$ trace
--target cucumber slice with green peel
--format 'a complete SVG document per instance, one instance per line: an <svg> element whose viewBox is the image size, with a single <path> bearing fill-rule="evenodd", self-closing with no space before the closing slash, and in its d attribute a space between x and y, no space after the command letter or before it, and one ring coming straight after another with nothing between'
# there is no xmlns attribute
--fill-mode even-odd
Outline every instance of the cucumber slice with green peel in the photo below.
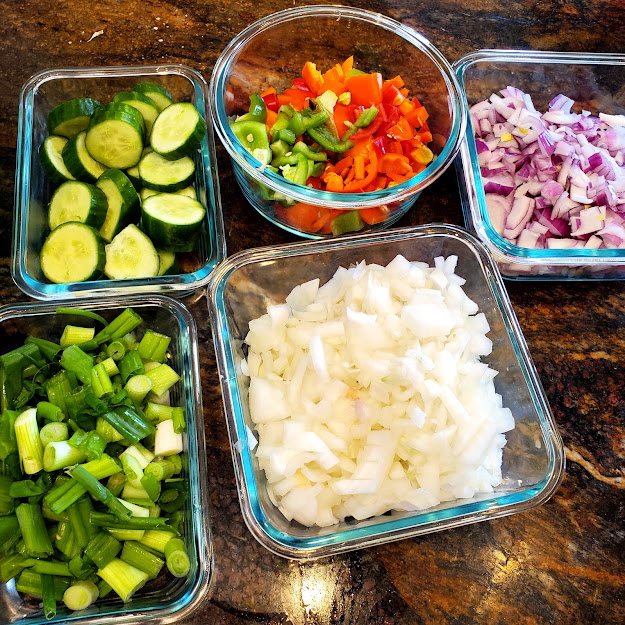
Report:
<svg viewBox="0 0 625 625"><path fill-rule="evenodd" d="M53 108L48 115L47 120L48 129L50 134L59 135L63 136L69 139L79 132L83 131L88 127L92 115L96 109L100 106L99 102L90 98L79 98L64 102Z"/></svg>
<svg viewBox="0 0 625 625"><path fill-rule="evenodd" d="M192 104L188 103L176 103L170 105L160 113L154 123L150 137L150 144L153 150L171 161L190 154L199 147L206 132L206 123Z"/></svg>
<svg viewBox="0 0 625 625"><path fill-rule="evenodd" d="M158 275L159 265L159 256L151 240L135 225L131 224L118 233L110 244L106 246L106 263L104 269L105 274L112 279L122 279L148 277Z"/></svg>
<svg viewBox="0 0 625 625"><path fill-rule="evenodd" d="M105 220L100 230L101 236L109 243L115 236L130 223L138 220L140 203L137 193L128 177L121 171L114 169L109 169L99 178L96 184L107 196L108 207Z"/></svg>
<svg viewBox="0 0 625 625"><path fill-rule="evenodd" d="M173 99L170 93L163 87L157 83L151 82L143 82L133 87L132 90L143 94L150 98L158 108L159 112L161 111L173 103Z"/></svg>
<svg viewBox="0 0 625 625"><path fill-rule="evenodd" d="M97 109L93 115L87 131L86 140L86 147L90 155L99 162L110 168L121 169L130 168L139 162L144 147L145 125L141 113L135 108L122 102L113 102Z"/></svg>
<svg viewBox="0 0 625 625"><path fill-rule="evenodd" d="M151 152L143 157L139 163L139 173L143 186L157 191L173 193L190 185L194 178L195 172L195 166L194 161L187 156L177 160L168 160L155 152Z"/></svg>
<svg viewBox="0 0 625 625"><path fill-rule="evenodd" d="M115 95L112 101L115 102L122 102L135 108L141 113L146 127L147 136L149 137L153 124L159 114L159 110L152 99L139 92L130 91L128 92L121 92Z"/></svg>
<svg viewBox="0 0 625 625"><path fill-rule="evenodd" d="M53 184L60 184L69 180L75 180L75 178L67 168L63 159L62 152L68 141L65 137L54 135L49 135L42 143L39 150L40 161L45 172Z"/></svg>
<svg viewBox="0 0 625 625"><path fill-rule="evenodd" d="M92 158L88 152L85 145L86 131L81 131L66 143L62 152L63 160L67 168L76 179L86 182L95 182L103 172L104 173L108 168Z"/></svg>
<svg viewBox="0 0 625 625"><path fill-rule="evenodd" d="M141 179L139 175L138 164L128 169L125 172L127 176L130 180L137 191L139 191L142 187ZM142 157L149 153L153 151L151 147L145 147L142 153Z"/></svg>
<svg viewBox="0 0 625 625"><path fill-rule="evenodd" d="M49 206L48 218L50 229L54 230L61 224L69 222L81 222L99 230L103 224L107 213L107 198L103 191L92 185L78 181L67 181L57 188L51 199Z"/></svg>
<svg viewBox="0 0 625 625"><path fill-rule="evenodd" d="M41 251L40 260L42 270L47 279L54 283L63 284L95 280L101 277L105 264L105 245L103 239L95 229L83 223L69 222L57 227L50 233L44 243Z"/></svg>
<svg viewBox="0 0 625 625"><path fill-rule="evenodd" d="M190 186L175 192L174 195L183 195L189 197L193 199L197 199L197 195L194 187L191 184ZM143 187L139 193L141 201L145 200L148 197L161 193L161 192Z"/></svg>
<svg viewBox="0 0 625 625"><path fill-rule="evenodd" d="M192 251L199 235L205 214L205 210L201 203L186 196L173 194L162 193L147 198L143 201L141 223L144 231L159 249L175 252L185 252Z"/></svg>
<svg viewBox="0 0 625 625"><path fill-rule="evenodd" d="M179 273L179 265L176 253L158 249L157 250L159 257L159 268L158 275L170 275Z"/></svg>

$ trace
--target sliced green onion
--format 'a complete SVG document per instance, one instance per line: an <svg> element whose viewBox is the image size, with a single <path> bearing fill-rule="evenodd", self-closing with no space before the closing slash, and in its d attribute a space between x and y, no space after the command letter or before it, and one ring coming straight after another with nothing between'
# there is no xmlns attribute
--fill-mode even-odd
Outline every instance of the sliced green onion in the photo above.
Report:
<svg viewBox="0 0 625 625"><path fill-rule="evenodd" d="M106 486L115 496L119 497L123 490L126 481L126 477L123 472L119 472L109 477Z"/></svg>
<svg viewBox="0 0 625 625"><path fill-rule="evenodd" d="M19 456L25 473L32 474L39 472L43 469L43 446L40 439L37 421L37 413L36 408L30 408L21 413L15 421L14 426Z"/></svg>
<svg viewBox="0 0 625 625"><path fill-rule="evenodd" d="M124 388L132 401L138 403L142 402L148 392L152 391L153 385L152 380L147 375L139 374L140 375L135 375L129 378Z"/></svg>
<svg viewBox="0 0 625 625"><path fill-rule="evenodd" d="M115 557L107 566L97 571L97 573L104 581L108 583L111 587L120 597L125 602L129 601L136 591L143 587L150 577L144 572L125 562Z"/></svg>
<svg viewBox="0 0 625 625"><path fill-rule="evenodd" d="M63 602L68 609L72 611L78 611L86 609L96 601L100 595L99 587L90 581L79 581L74 583L66 589L63 595Z"/></svg>
<svg viewBox="0 0 625 625"><path fill-rule="evenodd" d="M151 330L147 330L138 346L138 351L142 359L147 360L151 360L162 363L164 361L171 338L165 335L155 332Z"/></svg>
<svg viewBox="0 0 625 625"><path fill-rule="evenodd" d="M11 514L14 509L14 498L17 496L23 496L13 494L14 485L15 483L10 476L0 475L0 518ZM0 528L0 546L4 542L1 538L2 532Z"/></svg>
<svg viewBox="0 0 625 625"><path fill-rule="evenodd" d="M39 434L44 450L44 457L45 455L45 446L53 442L67 441L69 437L69 432L67 424L63 422L52 421L42 427Z"/></svg>
<svg viewBox="0 0 625 625"><path fill-rule="evenodd" d="M118 555L122 548L121 543L113 536L107 532L99 532L89 543L85 550L85 555L100 569L105 567L114 558Z"/></svg>
<svg viewBox="0 0 625 625"><path fill-rule="evenodd" d="M30 567L35 563L35 559L30 558L20 553L12 553L0 558L0 581L5 584L18 575L26 568Z"/></svg>
<svg viewBox="0 0 625 625"><path fill-rule="evenodd" d="M139 542L144 545L161 553L164 553L166 544L175 536L173 533L160 530L147 530L143 537Z"/></svg>
<svg viewBox="0 0 625 625"><path fill-rule="evenodd" d="M63 410L58 406L52 403L46 401L42 401L37 403L37 413L38 417L46 421L59 422L63 421L64 417Z"/></svg>
<svg viewBox="0 0 625 625"><path fill-rule="evenodd" d="M112 357L105 358L101 363L104 367L104 368L109 377L117 375L119 373L119 369L115 361Z"/></svg>
<svg viewBox="0 0 625 625"><path fill-rule="evenodd" d="M86 353L79 346L73 345L64 349L60 361L61 366L66 370L74 373L83 384L90 384L91 380L91 370L93 367L93 357Z"/></svg>
<svg viewBox="0 0 625 625"><path fill-rule="evenodd" d="M180 376L167 364L162 364L157 367L147 372L146 375L152 380L153 386L152 392L157 396L163 395L167 391L177 382L180 380Z"/></svg>
<svg viewBox="0 0 625 625"><path fill-rule="evenodd" d="M130 541L125 543L120 558L123 561L148 574L150 579L156 579L162 568L165 563L164 560L153 554L136 542Z"/></svg>
<svg viewBox="0 0 625 625"><path fill-rule="evenodd" d="M116 497L92 475L87 471L83 465L79 465L69 470L69 473L93 498L107 506L114 514L121 518L127 518L129 514L128 510L121 504L120 500Z"/></svg>
<svg viewBox="0 0 625 625"><path fill-rule="evenodd" d="M141 317L131 309L127 308L121 313L105 328L94 337L99 344L109 341L115 341L132 331L142 323Z"/></svg>
<svg viewBox="0 0 625 625"><path fill-rule="evenodd" d="M73 345L77 345L92 340L95 334L95 328L90 328L78 326L67 325L64 330L60 340L60 347L65 348Z"/></svg>
<svg viewBox="0 0 625 625"><path fill-rule="evenodd" d="M16 582L16 590L21 593L27 593L38 597L42 597L42 584L41 575L29 569L25 569L20 575ZM54 589L54 595L56 600L62 600L63 593L70 584L68 579L61 577L53 577Z"/></svg>
<svg viewBox="0 0 625 625"><path fill-rule="evenodd" d="M96 432L108 443L115 442L123 440L123 436L112 426L102 417L98 417L96 424Z"/></svg>
<svg viewBox="0 0 625 625"><path fill-rule="evenodd" d="M172 538L165 546L165 554L167 567L174 577L185 577L188 573L190 569L190 562L184 542L178 538Z"/></svg>
<svg viewBox="0 0 625 625"><path fill-rule="evenodd" d="M121 541L127 541L132 540L139 541L143 537L147 530L139 529L127 529L109 528L105 530L118 540Z"/></svg>
<svg viewBox="0 0 625 625"><path fill-rule="evenodd" d="M126 349L124 345L119 341L114 341L109 344L106 349L107 355L114 361L120 361L126 353Z"/></svg>
<svg viewBox="0 0 625 625"><path fill-rule="evenodd" d="M173 420L167 420L159 423L156 428L155 442L154 447L154 452L156 456L169 456L183 452L183 442L182 435L175 432L174 427Z"/></svg>
<svg viewBox="0 0 625 625"><path fill-rule="evenodd" d="M95 396L99 398L105 395L113 393L113 385L104 365L102 363L98 363L91 369L91 385Z"/></svg>
<svg viewBox="0 0 625 625"><path fill-rule="evenodd" d="M98 314L91 311L76 308L72 308L58 307L55 312L58 314L67 314L85 317L96 320L103 324L105 327L109 325L107 321L103 317Z"/></svg>
<svg viewBox="0 0 625 625"><path fill-rule="evenodd" d="M52 555L54 550L49 538L44 519L42 515L41 508L38 504L23 503L17 506L15 511L26 549L29 555L36 557L43 557Z"/></svg>
<svg viewBox="0 0 625 625"><path fill-rule="evenodd" d="M83 462L86 458L84 451L75 447L64 440L61 441L51 442L46 445L43 456L43 469L48 472L54 471Z"/></svg>
<svg viewBox="0 0 625 625"><path fill-rule="evenodd" d="M61 562L57 560L42 560L38 559L33 562L32 570L40 574L57 575L64 577L71 577L72 575L66 562Z"/></svg>

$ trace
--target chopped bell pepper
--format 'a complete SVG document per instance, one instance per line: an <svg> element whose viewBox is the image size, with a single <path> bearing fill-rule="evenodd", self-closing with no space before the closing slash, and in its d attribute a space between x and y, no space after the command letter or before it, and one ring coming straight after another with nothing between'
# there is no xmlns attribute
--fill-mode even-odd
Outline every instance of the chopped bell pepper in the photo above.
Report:
<svg viewBox="0 0 625 625"><path fill-rule="evenodd" d="M238 122L244 121L265 122L267 118L267 107L262 97L257 93L253 93L250 97L250 107L248 112L237 119Z"/></svg>

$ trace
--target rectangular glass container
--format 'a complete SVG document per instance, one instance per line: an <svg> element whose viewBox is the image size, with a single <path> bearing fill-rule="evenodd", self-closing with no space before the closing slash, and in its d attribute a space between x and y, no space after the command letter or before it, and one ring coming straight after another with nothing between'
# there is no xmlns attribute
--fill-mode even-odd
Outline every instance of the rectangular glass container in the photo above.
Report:
<svg viewBox="0 0 625 625"><path fill-rule="evenodd" d="M96 295L118 295L137 291L187 293L206 285L214 268L225 256L225 246L213 132L209 119L207 85L202 76L194 70L180 65L162 65L45 70L31 77L23 87L20 100L16 171L12 276L18 287L31 297L44 300L90 297ZM50 284L42 274L39 258L40 251L48 232L47 208L53 189L42 168L38 154L39 146L48 134L47 115L54 106L72 98L91 97L106 103L118 92L132 89L134 85L146 81L159 83L171 93L175 101L190 101L208 123L207 133L199 150L192 155L196 168L194 184L198 198L207 210L196 252L185 255L180 267L187 273L134 279L116 280L103 279L69 284Z"/></svg>
<svg viewBox="0 0 625 625"><path fill-rule="evenodd" d="M433 225L386 232L382 234L351 236L332 242L321 241L244 251L228 259L218 267L209 284L209 306L226 415L241 506L245 520L252 534L268 549L280 555L295 559L313 558L427 533L523 511L544 502L554 491L561 480L564 464L562 445L542 388L496 265L483 245L463 229L451 226ZM248 444L247 428L254 430L247 400L248 378L241 373L240 363L244 357L243 344L251 320L265 314L268 305L283 303L294 286L318 277L322 284L331 278L339 266L348 267L362 261L387 265L398 253L413 261L424 261L431 265L436 256L458 255L457 273L467 280L464 290L489 320L493 352L483 360L499 372L494 383L505 404L512 409L517 427L506 435L508 441L503 451L503 483L492 493L471 499L447 502L421 512L395 512L361 521L350 520L327 528L308 528L287 520L269 500L265 476Z"/></svg>
<svg viewBox="0 0 625 625"><path fill-rule="evenodd" d="M581 106L592 113L625 114L625 54L568 53L512 50L482 50L459 59L454 65L468 104L472 106L509 86L516 87L531 95L536 109L542 112L547 111L549 102L560 93L576 101L574 111L579 112ZM488 214L472 127L469 123L456 163L465 221L468 228L475 233L493 255L504 278L527 280L584 280L625 278L625 249L537 249L525 248L512 244L499 235L493 227Z"/></svg>
<svg viewBox="0 0 625 625"><path fill-rule="evenodd" d="M74 623L78 625L107 625L111 623L169 623L180 620L196 609L208 592L212 578L213 562L208 505L205 444L197 343L197 332L193 316L182 303L161 295L126 297L108 302L97 300L9 305L0 309L0 343L3 353L20 346L28 335L58 341L66 324L98 327L98 323L85 317L54 313L57 306L81 308L95 311L109 320L130 306L144 319L141 328L150 328L172 337L168 352L168 362L181 376L176 393L172 392L172 400L185 408L187 431L184 444L188 462L183 464L182 476L189 481L188 499L185 505L185 542L191 561L191 569L186 577L177 579L165 572L156 580L150 582L126 604L113 592L84 611L71 612L59 601L57 617L46 621L38 599L21 597L15 589L15 581L0 585L0 623L27 625Z"/></svg>

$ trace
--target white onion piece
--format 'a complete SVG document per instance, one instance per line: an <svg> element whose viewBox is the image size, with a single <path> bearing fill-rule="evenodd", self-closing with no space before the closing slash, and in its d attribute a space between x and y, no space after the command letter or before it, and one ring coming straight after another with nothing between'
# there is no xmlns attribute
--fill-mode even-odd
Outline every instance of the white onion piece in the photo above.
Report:
<svg viewBox="0 0 625 625"><path fill-rule="evenodd" d="M501 482L501 450L506 441L503 433L515 427L511 411L504 407L492 381L498 373L479 360L492 350L487 319L462 289L464 279L455 274L457 257L435 259L434 268L398 256L386 267L361 263L351 269L339 268L332 279L321 287L317 279L296 287L283 305L270 306L266 315L250 322L246 341L250 350L241 371L250 375L249 404L258 442L253 452L266 476L269 497L287 518L308 526L331 526L350 516L360 520L392 510L405 511L423 510L443 502L491 491ZM256 437L248 431L248 445L253 449Z"/></svg>

